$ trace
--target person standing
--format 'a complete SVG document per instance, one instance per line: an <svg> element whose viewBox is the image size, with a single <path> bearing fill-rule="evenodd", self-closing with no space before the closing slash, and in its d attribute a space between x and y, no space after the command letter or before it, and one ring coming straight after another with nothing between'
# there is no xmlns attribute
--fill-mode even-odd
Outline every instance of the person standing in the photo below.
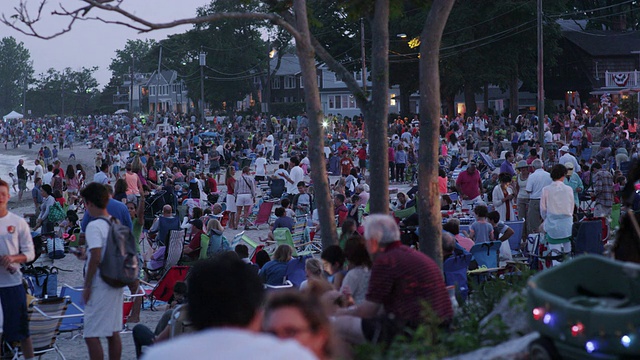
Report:
<svg viewBox="0 0 640 360"><path fill-rule="evenodd" d="M573 222L574 200L573 189L569 186L564 184L567 168L563 165L558 164L552 168L550 176L554 183L543 187L540 204L540 213L544 221L543 225L549 250L556 250L563 254L568 254L571 250L571 239ZM559 261L553 259L553 265L557 265Z"/></svg>
<svg viewBox="0 0 640 360"><path fill-rule="evenodd" d="M540 203L542 195L542 189L546 186L551 184L552 182L550 174L543 169L543 163L540 159L536 159L531 164L535 171L528 178L525 190L529 193L529 206L526 220L528 233L535 233L539 232L539 229L542 219L540 212Z"/></svg>
<svg viewBox="0 0 640 360"><path fill-rule="evenodd" d="M3 332L4 340L10 342L20 342L25 359L32 359L34 355L32 343L29 331L26 292L22 284L22 275L19 264L31 261L35 258L35 252L29 226L23 218L9 211L7 206L10 198L9 185L4 181L0 179L0 302L2 306L2 315L3 321L0 328Z"/></svg>
<svg viewBox="0 0 640 360"><path fill-rule="evenodd" d="M568 162L564 165L567 170L567 172L564 180L564 184L571 187L574 195L574 214L577 214L577 207L579 204L579 193L581 193L584 187L583 183L580 177L574 170L573 164L570 162Z"/></svg>
<svg viewBox="0 0 640 360"><path fill-rule="evenodd" d="M492 197L494 208L499 214L501 219L505 221L512 221L516 220L513 204L513 200L515 196L511 184L512 179L511 174L505 172L499 175L499 186L495 186L493 192Z"/></svg>
<svg viewBox="0 0 640 360"><path fill-rule="evenodd" d="M227 188L226 202L227 208L229 212L229 227L234 230L237 229L239 215L236 214L236 207L235 186L236 188L235 170L234 166L231 165L227 167L225 179L225 184Z"/></svg>
<svg viewBox="0 0 640 360"><path fill-rule="evenodd" d="M17 169L18 185L19 189L18 198L21 202L24 191L27 189L27 181L28 175L27 171L24 166L24 161L23 159L19 159L19 164L17 165Z"/></svg>
<svg viewBox="0 0 640 360"><path fill-rule="evenodd" d="M110 200L108 190L104 185L96 183L90 183L81 193L85 203L86 209L93 218L101 218L90 222L86 228L86 240L87 252L78 256L86 256L85 271L85 279L82 297L85 304L84 313L84 336L89 352L89 359L94 360L103 359L103 349L100 341L101 337L107 337L109 359L121 359L122 345L119 333L122 328L123 306L123 289L110 286L102 280L99 269L109 233L111 218L107 210L107 205Z"/></svg>
<svg viewBox="0 0 640 360"><path fill-rule="evenodd" d="M249 230L249 221L248 219L255 201L256 188L254 180L250 175L250 167L245 166L239 179L236 184L236 204L238 221L244 213L244 222L245 230Z"/></svg>
<svg viewBox="0 0 640 360"><path fill-rule="evenodd" d="M43 198L41 193L42 179L38 177L36 177L34 181L34 186L31 192L35 208L35 217L38 218L40 213L40 207L43 201Z"/></svg>
<svg viewBox="0 0 640 360"><path fill-rule="evenodd" d="M500 167L500 173L507 173L512 176L516 175L515 174L515 170L513 168L513 163L515 159L515 157L513 153L509 151L505 153L505 159L502 163Z"/></svg>
<svg viewBox="0 0 640 360"><path fill-rule="evenodd" d="M36 159L35 162L34 172L33 175L34 179L37 178L42 178L44 174L44 170L42 165L41 164L39 159Z"/></svg>
<svg viewBox="0 0 640 360"><path fill-rule="evenodd" d="M470 161L465 171L460 172L456 180L456 188L462 199L462 207L468 208L476 203L481 201L482 186L480 173L476 170L476 161Z"/></svg>
<svg viewBox="0 0 640 360"><path fill-rule="evenodd" d="M258 181L263 181L266 179L267 165L267 161L262 152L259 152L257 157L255 161L255 180Z"/></svg>
<svg viewBox="0 0 640 360"><path fill-rule="evenodd" d="M613 177L611 173L602 168L601 164L596 162L592 166L592 180L595 202L594 217L607 217L611 215L614 197L613 184Z"/></svg>
<svg viewBox="0 0 640 360"><path fill-rule="evenodd" d="M520 220L524 220L527 214L529 203L529 194L526 190L526 185L528 180L529 174L529 166L525 160L522 160L517 163L516 170L519 172L516 179L516 186L517 204L518 216Z"/></svg>
<svg viewBox="0 0 640 360"><path fill-rule="evenodd" d="M287 183L287 193L291 200L294 195L298 194L298 190L297 185L299 182L304 181L304 173L303 169L299 166L300 162L298 158L294 156L290 160L290 164L294 166L290 169L289 177L291 182Z"/></svg>

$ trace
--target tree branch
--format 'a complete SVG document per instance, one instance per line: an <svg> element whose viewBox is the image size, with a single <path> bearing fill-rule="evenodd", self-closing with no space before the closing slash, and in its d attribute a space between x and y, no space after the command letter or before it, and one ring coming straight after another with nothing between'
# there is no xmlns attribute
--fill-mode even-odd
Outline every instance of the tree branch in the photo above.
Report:
<svg viewBox="0 0 640 360"><path fill-rule="evenodd" d="M266 20L283 28L293 36L297 41L301 39L300 34L293 25L286 21L281 17L275 14L255 13L256 12L242 13L236 12L220 13L181 19L168 22L152 22L135 15L120 7L125 0L80 0L88 5L71 11L59 4L59 9L53 11L51 15L70 17L70 22L60 31L47 36L41 33L33 26L41 20L41 16L46 0L41 0L36 19L31 20L30 14L26 7L26 0L21 0L19 6L15 8L16 13L10 17L15 21L8 20L4 13L0 22L24 34L44 39L50 39L61 35L70 31L74 23L78 20L92 20L110 24L115 24L128 27L143 33L149 32L154 30L171 28L188 24L198 24L227 19L243 19ZM133 22L132 23L116 20L107 20L99 16L87 17L87 13L94 8L110 13L116 13ZM22 23L26 28L20 27L16 22ZM114 1L117 5L111 5Z"/></svg>

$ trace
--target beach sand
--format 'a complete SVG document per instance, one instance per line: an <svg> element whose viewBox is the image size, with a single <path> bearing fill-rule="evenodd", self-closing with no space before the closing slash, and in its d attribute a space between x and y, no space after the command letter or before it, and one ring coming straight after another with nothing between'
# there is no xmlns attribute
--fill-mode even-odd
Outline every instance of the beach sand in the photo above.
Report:
<svg viewBox="0 0 640 360"><path fill-rule="evenodd" d="M83 274L82 270L84 262L77 259L72 254L66 254L65 258L55 261L53 265L65 270L58 273L58 287L66 284L76 287L83 287ZM75 164L82 164L86 171L88 180L93 179L94 169L94 158L96 153L96 149L90 149L85 145L76 144L73 150L67 149L61 150L59 156L64 170L69 163ZM60 336L57 341L58 346L67 359L74 360L87 359L88 355L86 346L81 336L71 340L71 334L65 333ZM10 211L22 216L26 213L33 213L35 209L32 200L30 191L25 192L22 201L18 201L18 196L11 189L11 198L9 202ZM24 159L29 168L33 168L33 164L40 146L35 146L30 150L26 145L16 149L0 150L1 154L20 156ZM146 325L153 331L164 311L164 306L160 306L160 311L152 311L147 308L142 310L140 317L140 324ZM123 348L122 353L122 359L136 359L132 335L129 331L121 334ZM269 230L265 227L258 230L246 230L246 234L256 241L260 238L266 238ZM230 240L242 230L232 230L228 229L223 233ZM57 359L57 355L53 352L43 356L43 359ZM68 158L71 152L75 153L76 159L69 162ZM106 339L102 341L106 359L107 349ZM8 174L0 174L1 178L8 179ZM129 324L127 328L131 329L137 324ZM31 189L33 185L32 181L28 183L28 188ZM223 184L220 190L226 189Z"/></svg>

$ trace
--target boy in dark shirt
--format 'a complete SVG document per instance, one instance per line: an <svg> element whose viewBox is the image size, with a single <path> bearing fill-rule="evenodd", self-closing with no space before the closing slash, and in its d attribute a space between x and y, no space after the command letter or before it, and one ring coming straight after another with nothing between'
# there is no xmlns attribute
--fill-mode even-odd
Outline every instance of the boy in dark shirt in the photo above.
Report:
<svg viewBox="0 0 640 360"><path fill-rule="evenodd" d="M277 217L272 226L272 230L268 235L269 239L274 240L273 233L277 228L288 228L292 234L293 233L293 229L295 225L295 221L290 217L286 215L285 208L281 207L275 209L275 214Z"/></svg>

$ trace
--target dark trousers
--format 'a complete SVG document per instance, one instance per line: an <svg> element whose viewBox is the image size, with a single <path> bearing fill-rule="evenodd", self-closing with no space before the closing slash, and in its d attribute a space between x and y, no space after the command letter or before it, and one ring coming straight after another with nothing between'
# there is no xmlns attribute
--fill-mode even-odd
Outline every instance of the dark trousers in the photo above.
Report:
<svg viewBox="0 0 640 360"><path fill-rule="evenodd" d="M396 177L395 166L395 162L390 161L388 164L389 164L389 168L391 176L391 181L395 181Z"/></svg>
<svg viewBox="0 0 640 360"><path fill-rule="evenodd" d="M397 163L395 164L396 176L396 180L400 182L406 181L405 180L405 163Z"/></svg>
<svg viewBox="0 0 640 360"><path fill-rule="evenodd" d="M137 358L141 357L142 351L141 353L142 346L148 346L154 343L155 334L146 326L141 324L139 324L134 327L132 331L135 348Z"/></svg>

